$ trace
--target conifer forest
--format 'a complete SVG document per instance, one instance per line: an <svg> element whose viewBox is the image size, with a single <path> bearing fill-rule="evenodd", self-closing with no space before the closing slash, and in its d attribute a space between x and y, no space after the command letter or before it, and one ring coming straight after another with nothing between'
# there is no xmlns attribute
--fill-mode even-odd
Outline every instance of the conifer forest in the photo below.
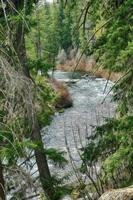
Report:
<svg viewBox="0 0 133 200"><path fill-rule="evenodd" d="M133 200L133 0L0 0L0 200Z"/></svg>

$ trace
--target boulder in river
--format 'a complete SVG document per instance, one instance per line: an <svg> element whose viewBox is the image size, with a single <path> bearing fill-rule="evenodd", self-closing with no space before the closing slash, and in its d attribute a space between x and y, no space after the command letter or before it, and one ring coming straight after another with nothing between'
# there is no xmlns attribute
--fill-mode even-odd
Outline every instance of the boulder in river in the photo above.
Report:
<svg viewBox="0 0 133 200"><path fill-rule="evenodd" d="M102 195L99 199L100 200L133 200L133 186L131 187L119 189L115 189L110 191L108 191Z"/></svg>

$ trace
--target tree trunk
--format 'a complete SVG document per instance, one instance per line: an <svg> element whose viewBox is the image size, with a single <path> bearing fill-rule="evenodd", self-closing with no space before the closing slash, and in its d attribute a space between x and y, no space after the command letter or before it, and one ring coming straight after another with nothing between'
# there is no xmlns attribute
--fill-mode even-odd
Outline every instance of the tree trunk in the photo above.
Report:
<svg viewBox="0 0 133 200"><path fill-rule="evenodd" d="M3 167L1 161L0 162L0 200L2 199L3 200L7 199L5 197L4 186L4 182L3 171Z"/></svg>
<svg viewBox="0 0 133 200"><path fill-rule="evenodd" d="M36 48L36 55L37 59L41 59L41 41L40 28L40 24L39 11L37 6L36 11L36 18L37 22L36 31L37 29L36 38L36 46L35 44Z"/></svg>
<svg viewBox="0 0 133 200"><path fill-rule="evenodd" d="M16 36L14 44L14 47L16 51L18 57L21 65L22 65L22 69L25 76L31 79L30 73L28 67L26 52L25 44L24 33L24 28L22 24L23 23L19 23L19 24L16 31Z"/></svg>
<svg viewBox="0 0 133 200"><path fill-rule="evenodd" d="M52 197L53 192L53 188L50 184L51 178L50 171L48 165L46 156L44 152L42 151L44 150L43 146L42 137L40 131L40 130L36 116L34 114L33 119L34 117L33 121L34 121L32 125L32 136L31 138L33 142L39 142L40 148L40 150L37 149L34 151L37 164L40 177L40 180L42 184L43 189L45 192L48 198L49 199L53 200Z"/></svg>
<svg viewBox="0 0 133 200"><path fill-rule="evenodd" d="M29 119L30 117L29 121L31 121L32 125L32 133L31 140L34 142L39 142L40 146L40 150L38 149L37 149L34 151L35 155L35 157L38 168L40 179L43 189L45 193L48 198L49 199L54 200L52 199L53 193L53 188L50 184L51 177L50 172L48 165L46 156L43 150L44 150L41 134L40 129L36 115L35 111L34 109L34 114L32 111L30 114ZM16 32L16 44L14 44L18 57L22 66L22 69L25 76L31 79L30 73L28 68L27 61L26 51L25 44L24 33L22 24L20 23Z"/></svg>

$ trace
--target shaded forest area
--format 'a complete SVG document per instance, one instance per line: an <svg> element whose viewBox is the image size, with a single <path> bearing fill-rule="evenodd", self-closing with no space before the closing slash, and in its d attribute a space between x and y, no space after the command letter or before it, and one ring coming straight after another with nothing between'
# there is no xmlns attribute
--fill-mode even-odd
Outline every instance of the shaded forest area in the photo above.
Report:
<svg viewBox="0 0 133 200"><path fill-rule="evenodd" d="M9 199L13 200L18 199L41 199L58 200L67 194L71 194L75 189L73 186L64 184L64 180L69 179L69 177L60 178L52 175L49 166L49 160L53 163L55 167L63 168L68 162L64 156L64 152L50 148L46 148L43 142L41 132L42 128L50 124L55 112L57 111L56 104L58 95L50 84L49 70L54 71L59 65L62 66L72 59L76 64L72 67L74 71L79 70L78 66L82 60L84 62L94 61L94 71L100 69L108 71L108 80L113 73L118 73L121 75L114 84L111 90L114 92L113 99L118 105L116 112L116 117L109 119L101 126L94 127L93 133L87 140L87 145L81 150L81 158L82 164L79 170L81 174L86 174L90 182L87 186L78 176L78 182L76 189L82 198L91 200L98 199L105 192L113 188L118 188L127 187L133 185L133 77L133 0L60 0L50 3L46 1L42 2L35 0L1 0L0 3L0 197L2 200ZM35 177L32 168L36 165L37 174ZM92 170L95 174L95 178L91 175Z"/></svg>

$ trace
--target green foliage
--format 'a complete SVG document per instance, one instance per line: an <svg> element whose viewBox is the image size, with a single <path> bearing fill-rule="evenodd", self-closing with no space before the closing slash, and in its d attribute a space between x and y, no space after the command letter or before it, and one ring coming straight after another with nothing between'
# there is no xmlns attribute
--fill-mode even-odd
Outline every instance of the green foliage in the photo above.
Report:
<svg viewBox="0 0 133 200"><path fill-rule="evenodd" d="M107 123L97 128L94 134L88 138L88 144L83 151L83 160L82 171L85 172L86 170L86 165L83 164L87 162L87 166L93 166L93 164L98 162L102 163L102 169L106 172L107 176L106 178L111 177L113 173L114 174L121 170L121 175L122 175L126 176L126 172L127 173L131 175L125 178L131 181L132 179L133 170L132 172L133 158L133 144L132 140L133 136L132 132L133 128L133 116L124 116L124 117L117 119L109 119Z"/></svg>
<svg viewBox="0 0 133 200"><path fill-rule="evenodd" d="M71 48L79 48L83 51L89 39L94 34L93 40L85 50L86 55L95 55L98 65L102 66L112 72L112 71L125 73L123 77L117 82L114 88L114 98L118 103L118 115L117 119L108 119L105 124L100 127L97 127L93 134L88 139L88 143L86 147L81 150L83 151L82 158L83 162L81 170L84 174L87 170L87 166L92 167L97 163L101 163L101 178L106 179L111 178L121 172L118 182L120 183L122 178L123 184L127 184L131 183L133 174L133 119L133 50L133 0L122 0L96 0L85 1L84 6L81 0L74 0L64 5L64 1L60 0L58 5L55 3L51 4L47 3L43 6L33 5L38 1L27 1L27 6L23 5L25 1L14 1L14 9L6 2L5 6L7 17L6 21L3 15L3 11L0 3L1 25L0 37L1 47L0 56L5 59L10 63L9 74L10 76L15 70L14 78L15 80L16 73L21 79L20 64L11 44L15 42L14 38L19 24L23 22L26 42L26 47L28 59L28 65L31 72L35 88L31 83L33 92L28 100L24 98L32 90L25 90L29 87L29 83L23 88L22 82L18 82L18 85L13 87L13 95L9 95L9 90L6 95L4 92L8 85L4 84L11 79L9 75L5 81L5 75L1 75L0 80L1 91L0 96L0 159L5 165L13 166L17 163L19 159L26 159L28 151L37 149L45 154L56 166L63 167L67 162L63 155L65 153L52 149L46 149L42 150L42 144L40 147L40 141L31 142L30 137L32 133L31 126L28 114L32 109L27 110L27 105L34 106L40 129L45 126L50 124L54 110L53 106L56 98L54 92L50 87L46 78L38 75L38 71L41 71L43 75L47 76L48 70L55 67L56 58L60 49L64 49L68 55ZM53 177L49 180L44 180L44 184L49 188L53 185L53 200L58 199L66 193L66 189L61 187L62 181ZM9 30L5 33L6 28L12 29L12 33L8 38ZM97 32L96 31L99 27L107 21L106 25ZM9 83L10 86L15 82ZM19 13L14 10L17 9Z"/></svg>
<svg viewBox="0 0 133 200"><path fill-rule="evenodd" d="M37 98L37 103L38 101L37 108L37 115L40 127L40 128L46 126L47 124L48 126L51 121L52 117L54 113L54 106L53 106L55 102L56 98L56 96L53 89L50 87L47 81L47 79L46 79L42 76L41 75L37 75L35 80L39 91L38 95L36 96Z"/></svg>
<svg viewBox="0 0 133 200"><path fill-rule="evenodd" d="M39 71L40 71L42 75L48 76L48 72L49 70L54 68L56 66L54 64L50 63L46 63L44 59L38 59L34 60L29 60L28 64L29 68L33 74L34 71L36 75Z"/></svg>
<svg viewBox="0 0 133 200"><path fill-rule="evenodd" d="M44 70L45 72L45 67L47 67L49 65L54 65L55 63L55 59L58 53L59 49L59 33L58 28L59 30L58 23L58 6L55 4L51 5L48 3L47 2L44 6L38 7L36 9L30 18L31 18L30 21L32 21L33 26L32 24L31 30L28 34L26 38L26 44L28 55L29 58L33 60L37 59L35 58L43 60L43 62L45 62ZM34 53L33 51L34 49Z"/></svg>
<svg viewBox="0 0 133 200"><path fill-rule="evenodd" d="M94 49L93 51L99 59L99 63L106 68L112 71L118 71L116 72L122 71L126 71L132 64L132 55L133 51L132 44L132 34L133 29L132 25L133 23L132 12L133 2L129 0L124 2L118 7L113 10L111 2L106 5L111 7L109 8L112 8L109 12L111 13L107 15L104 14L105 8L102 9L104 12L102 13L103 17L100 17L99 10L98 8L96 14L99 15L99 20L97 23L104 18L104 20L109 20L107 19L111 18L111 20L106 26L103 32L103 33L96 41L94 45ZM97 6L99 6L99 3L97 3Z"/></svg>
<svg viewBox="0 0 133 200"><path fill-rule="evenodd" d="M71 11L69 7L66 7L66 9L64 9L64 4L61 0L59 4L53 3L54 4L45 3L45 5L36 8L36 9L32 15L29 20L29 25L31 25L31 29L27 35L26 40L26 46L28 54L29 59L34 60L37 58L43 60L46 64L55 65L56 58L59 52L59 50L63 49L68 53L70 52L69 51L72 46L72 20ZM42 67L45 68L46 66Z"/></svg>
<svg viewBox="0 0 133 200"><path fill-rule="evenodd" d="M64 157L64 152L63 151L59 151L51 148L52 149L46 149L45 152L49 159L53 161L55 165L58 165L60 167L64 167L67 163L67 161Z"/></svg>
<svg viewBox="0 0 133 200"><path fill-rule="evenodd" d="M118 183L119 187L122 182L127 184L131 183L133 172L132 168L133 162L133 145L132 140L133 136L132 132L133 128L132 121L133 123L133 94L133 36L133 19L132 15L133 9L133 1L129 0L125 1L110 1L96 0L94 1L90 1L91 5L90 7L88 16L89 16L93 25L90 30L90 33L94 33L95 35L94 39L87 49L87 54L95 56L98 66L101 66L111 72L121 72L123 75L121 79L115 84L114 89L114 100L116 100L118 104L117 112L118 112L116 119L111 119L107 120L105 124L100 127L97 127L93 134L88 139L88 143L84 150L82 149L83 153L82 155L83 163L81 169L84 174L87 170L87 166L91 167L95 164L100 163L102 164L100 177L107 180L105 181L109 181L115 177L115 179ZM107 21L106 25L97 32L96 30ZM84 43L82 47L85 47ZM117 175L120 173L121 171L121 175Z"/></svg>
<svg viewBox="0 0 133 200"><path fill-rule="evenodd" d="M7 20L2 15L2 21L0 35L1 50L0 53L0 84L1 88L0 95L0 161L9 176L8 169L13 171L13 175L8 179L14 179L14 174L18 176L20 172L13 170L22 165L26 166L21 168L27 173L27 162L31 162L29 153L35 150L38 154L42 151L56 166L63 167L67 162L63 155L63 153L53 149L43 149L43 145L42 141L35 141L34 132L37 135L41 128L50 124L54 111L54 104L56 97L55 93L48 83L48 79L46 79L47 73L49 69L54 67L55 58L58 53L59 45L57 35L53 33L57 27L56 13L57 6L53 7L52 16L53 20L50 24L51 16L51 9L48 4L43 8L34 12L31 21L29 15L25 18L25 15L30 14L33 7L33 1L27 2L27 5L23 5L25 1L15 1L13 9L7 5L6 10L8 7ZM53 182L51 179L49 183L49 189L52 185L58 189L53 192L54 199L58 199L57 196L61 195L61 186L57 186L62 182L54 180ZM29 60L27 60L25 45L25 41L23 39L23 35L18 35L26 33L31 35L30 39L26 38L28 55ZM22 72L28 69L24 66L28 64L30 71L31 69L32 78L24 73ZM20 198L25 191L22 187L20 192L15 192L15 198ZM20 57L21 52L17 52L16 44L20 44L24 61ZM39 19L40 17L43 21L40 27ZM22 32L17 35L19 29L23 28ZM42 72L43 76L38 75L39 70ZM45 172L45 168L44 167L44 174L51 176L47 173L50 171ZM32 24L32 31L27 25L27 21L30 27ZM40 45L44 42L44 47ZM54 36L53 44L51 42ZM6 32L6 27L9 30ZM54 192L57 190L58 194ZM34 29L37 28L37 31Z"/></svg>
<svg viewBox="0 0 133 200"><path fill-rule="evenodd" d="M72 31L71 33L72 19L70 9L69 7L66 7L66 9L64 9L64 2L61 0L59 4L59 9L58 13L59 11L58 18L59 34L59 38L60 48L65 50L66 53L68 53L70 47L71 49L72 43Z"/></svg>
<svg viewBox="0 0 133 200"><path fill-rule="evenodd" d="M55 199L53 200L58 200L60 198L65 196L66 195L71 193L72 189L68 188L64 186L58 186L57 188L56 186L56 191L53 198Z"/></svg>
<svg viewBox="0 0 133 200"><path fill-rule="evenodd" d="M66 180L66 177L60 178L58 178L54 176L52 176L50 180L46 181L44 181L44 185L48 188L50 188L52 183L53 187L54 185L53 189L52 200L57 200L65 196L66 195L71 193L72 189L69 187L64 185L64 186L62 185L64 180L65 178Z"/></svg>

